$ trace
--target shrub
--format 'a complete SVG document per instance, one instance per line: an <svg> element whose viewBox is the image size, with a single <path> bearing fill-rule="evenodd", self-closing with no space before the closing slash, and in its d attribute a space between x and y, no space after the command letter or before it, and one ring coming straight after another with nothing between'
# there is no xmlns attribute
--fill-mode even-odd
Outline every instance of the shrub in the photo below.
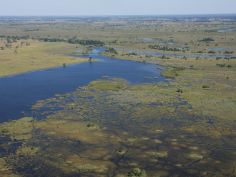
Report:
<svg viewBox="0 0 236 177"><path fill-rule="evenodd" d="M212 51L208 51L209 54L215 54L217 52L210 50Z"/></svg>
<svg viewBox="0 0 236 177"><path fill-rule="evenodd" d="M211 88L207 85L203 85L202 88L204 89L208 89Z"/></svg>
<svg viewBox="0 0 236 177"><path fill-rule="evenodd" d="M224 54L233 54L235 52L231 51L225 51Z"/></svg>
<svg viewBox="0 0 236 177"><path fill-rule="evenodd" d="M128 173L128 177L146 177L147 176L145 171L140 169L141 168L135 168L130 172Z"/></svg>
<svg viewBox="0 0 236 177"><path fill-rule="evenodd" d="M199 41L203 42L213 42L215 40L212 38L208 37L207 38L203 38L203 39Z"/></svg>
<svg viewBox="0 0 236 177"><path fill-rule="evenodd" d="M179 93L183 93L183 90L181 89L177 89L177 91L175 92Z"/></svg>
<svg viewBox="0 0 236 177"><path fill-rule="evenodd" d="M225 67L227 65L225 64L215 64L220 67Z"/></svg>
<svg viewBox="0 0 236 177"><path fill-rule="evenodd" d="M108 48L106 51L106 52L114 54L118 54L118 52L113 48Z"/></svg>

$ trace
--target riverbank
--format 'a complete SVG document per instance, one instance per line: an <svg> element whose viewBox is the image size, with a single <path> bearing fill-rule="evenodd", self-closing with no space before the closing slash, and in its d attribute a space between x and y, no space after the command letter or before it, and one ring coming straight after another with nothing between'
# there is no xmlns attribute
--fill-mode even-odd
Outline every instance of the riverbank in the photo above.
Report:
<svg viewBox="0 0 236 177"><path fill-rule="evenodd" d="M56 94L61 94L71 92L75 90L79 87L87 85L91 81L103 78L109 78L116 77L125 79L131 83L135 84L142 83L147 83L160 82L166 80L161 75L162 69L157 69L155 65L139 63L131 61L117 60L112 59L99 55L99 49L94 49L88 57L87 55L86 61L88 61L89 57L96 58L91 61L95 61L99 60L99 62L87 62L79 64L68 65L64 67L56 67L17 75L10 77L4 77L0 79L0 98L1 96L0 105L0 123L12 119L17 119L25 115L30 116L31 114L31 105L37 101L42 99L46 99L52 97ZM74 55L73 57L79 60L80 56Z"/></svg>
<svg viewBox="0 0 236 177"><path fill-rule="evenodd" d="M82 58L76 58L68 55L75 50L75 46L70 44L60 42L56 43L38 42L39 41L30 40L26 42L21 41L13 44L10 48L5 48L4 50L0 50L0 77L8 76L33 71L44 69L71 64L86 62L88 61L88 59ZM21 47L19 47L21 43L23 43Z"/></svg>

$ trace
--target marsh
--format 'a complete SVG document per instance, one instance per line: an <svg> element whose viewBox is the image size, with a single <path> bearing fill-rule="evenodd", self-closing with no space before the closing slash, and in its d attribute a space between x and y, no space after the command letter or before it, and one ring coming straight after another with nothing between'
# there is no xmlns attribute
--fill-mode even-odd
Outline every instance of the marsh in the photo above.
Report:
<svg viewBox="0 0 236 177"><path fill-rule="evenodd" d="M235 26L235 15L224 16L219 15L211 16L131 16L91 17L1 17L0 22L0 135L0 176L13 177L66 177L89 176L130 177L201 176L212 177L235 176L236 148L236 99L236 32L230 30L223 33L216 30L223 29L230 29Z"/></svg>

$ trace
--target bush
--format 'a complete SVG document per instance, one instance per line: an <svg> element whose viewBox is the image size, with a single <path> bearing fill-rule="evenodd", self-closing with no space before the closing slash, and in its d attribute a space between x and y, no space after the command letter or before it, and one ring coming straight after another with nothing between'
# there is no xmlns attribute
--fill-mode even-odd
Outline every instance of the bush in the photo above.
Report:
<svg viewBox="0 0 236 177"><path fill-rule="evenodd" d="M145 171L140 169L141 168L135 168L130 172L128 173L128 177L146 177L147 176Z"/></svg>
<svg viewBox="0 0 236 177"><path fill-rule="evenodd" d="M177 91L175 92L179 93L183 93L183 90L181 89L177 89Z"/></svg>
<svg viewBox="0 0 236 177"><path fill-rule="evenodd" d="M203 38L203 39L199 41L203 42L213 42L215 40L212 38L208 37L207 38Z"/></svg>
<svg viewBox="0 0 236 177"><path fill-rule="evenodd" d="M105 51L112 54L116 54L117 56L118 52L113 48L109 48Z"/></svg>
<svg viewBox="0 0 236 177"><path fill-rule="evenodd" d="M127 55L131 56L131 55L135 56L138 55L134 52L132 52Z"/></svg>
<svg viewBox="0 0 236 177"><path fill-rule="evenodd" d="M208 89L211 88L207 85L203 85L202 88L204 89Z"/></svg>
<svg viewBox="0 0 236 177"><path fill-rule="evenodd" d="M219 67L225 67L227 65L225 64L215 64Z"/></svg>
<svg viewBox="0 0 236 177"><path fill-rule="evenodd" d="M225 67L232 68L232 65L228 64L229 65L223 64L215 64L220 67Z"/></svg>
<svg viewBox="0 0 236 177"><path fill-rule="evenodd" d="M212 51L208 51L209 54L215 54L217 52L210 50Z"/></svg>
<svg viewBox="0 0 236 177"><path fill-rule="evenodd" d="M231 51L225 51L224 54L233 54L235 52Z"/></svg>
<svg viewBox="0 0 236 177"><path fill-rule="evenodd" d="M179 51L183 51L185 49L179 48L172 48L167 46L155 45L149 45L149 48L154 49L166 51L175 51L175 52Z"/></svg>

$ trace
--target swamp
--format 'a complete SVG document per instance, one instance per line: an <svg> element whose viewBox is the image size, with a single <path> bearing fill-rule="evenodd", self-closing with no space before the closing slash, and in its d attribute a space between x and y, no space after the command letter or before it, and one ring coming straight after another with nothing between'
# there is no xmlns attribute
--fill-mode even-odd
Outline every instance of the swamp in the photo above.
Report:
<svg viewBox="0 0 236 177"><path fill-rule="evenodd" d="M191 177L236 177L236 171L236 15L189 15L184 16L118 16L84 17L0 17L0 177L6 177Z"/></svg>

